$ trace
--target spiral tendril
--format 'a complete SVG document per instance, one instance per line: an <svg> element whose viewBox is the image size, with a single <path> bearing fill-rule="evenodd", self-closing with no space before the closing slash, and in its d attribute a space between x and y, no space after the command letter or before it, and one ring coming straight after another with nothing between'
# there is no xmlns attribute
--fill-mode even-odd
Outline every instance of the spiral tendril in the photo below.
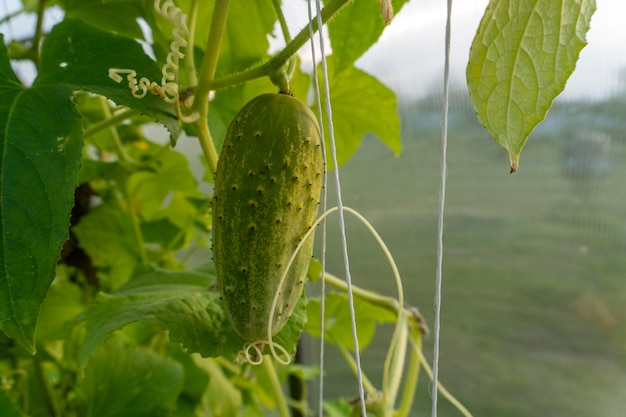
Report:
<svg viewBox="0 0 626 417"><path fill-rule="evenodd" d="M109 77L119 84L123 79L119 74L127 74L128 86L133 96L138 99L144 98L148 91L162 99L166 102L175 104L178 117L185 122L195 122L200 116L196 113L189 115L184 115L180 107L178 78L179 62L185 55L181 50L188 46L188 38L190 34L187 24L187 15L179 8L175 4L173 0L166 0L161 4L162 0L154 0L154 8L157 13L171 22L174 26L173 34L174 39L170 44L170 50L161 71L162 75L161 84L151 81L145 77L141 77L138 82L136 70L109 68Z"/></svg>

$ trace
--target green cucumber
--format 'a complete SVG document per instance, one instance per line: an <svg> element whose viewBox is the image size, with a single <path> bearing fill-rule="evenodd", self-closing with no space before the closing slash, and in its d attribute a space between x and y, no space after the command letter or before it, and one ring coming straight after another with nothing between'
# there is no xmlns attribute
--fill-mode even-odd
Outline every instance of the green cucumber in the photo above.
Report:
<svg viewBox="0 0 626 417"><path fill-rule="evenodd" d="M267 340L269 317L275 293L280 292L272 323L272 336L282 330L303 292L308 267L313 250L313 234L308 238L297 255L281 287L280 280L295 249L316 218L323 178L323 162L319 124L313 112L301 101L287 94L264 94L253 99L243 107L229 126L217 166L213 205L213 255L225 311L236 332L245 340L253 342Z"/></svg>

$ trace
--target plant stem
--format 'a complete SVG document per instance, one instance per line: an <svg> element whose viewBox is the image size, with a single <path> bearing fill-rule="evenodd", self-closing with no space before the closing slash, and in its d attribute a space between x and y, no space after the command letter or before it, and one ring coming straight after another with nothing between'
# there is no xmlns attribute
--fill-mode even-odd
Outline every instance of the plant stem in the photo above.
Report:
<svg viewBox="0 0 626 417"><path fill-rule="evenodd" d="M421 333L418 326L411 326L411 333L409 337L412 344L416 347L410 351L410 356L401 403L399 408L394 415L394 417L406 417L410 414L412 406L419 380L420 363L421 363L420 357L416 350L421 350Z"/></svg>
<svg viewBox="0 0 626 417"><path fill-rule="evenodd" d="M142 264L148 264L148 258L146 250L142 233L140 227L139 220L135 205L133 201L132 196L128 195L126 197L130 217L133 228L133 232L136 242L140 258Z"/></svg>
<svg viewBox="0 0 626 417"><path fill-rule="evenodd" d="M40 0L37 15L37 20L35 33L32 46L32 52L33 60L37 68L39 68L40 54L40 45L41 39L43 35L43 20L45 12L47 0Z"/></svg>
<svg viewBox="0 0 626 417"><path fill-rule="evenodd" d="M286 43L291 42L291 37L289 33L288 26L284 15L281 8L281 4L280 0L271 0L276 13L283 35L283 37Z"/></svg>
<svg viewBox="0 0 626 417"><path fill-rule="evenodd" d="M357 375L357 367L356 362L353 357L343 345L338 341L336 337L333 333L329 331L329 333L334 341L340 352L346 361L348 365L354 374ZM364 374L363 377L363 384L368 393L372 397L374 397L377 391L373 384L369 380Z"/></svg>
<svg viewBox="0 0 626 417"><path fill-rule="evenodd" d="M225 28L230 4L230 0L216 0L211 25L210 31L201 68L199 83L195 93L194 104L194 110L198 112L199 116L198 121L194 123L203 152L206 159L212 176L214 176L217 168L218 155L208 125L208 101L217 65L223 35Z"/></svg>
<svg viewBox="0 0 626 417"><path fill-rule="evenodd" d="M264 63L244 71L214 80L211 85L212 90L216 90L232 86L241 83L263 77L268 75L271 70L276 70L283 66L310 38L308 26L301 30L298 34L292 41L288 42L284 49ZM337 13L352 0L332 0L328 5L323 8L321 12L322 22L325 23ZM317 19L314 19L312 23L314 33L318 30Z"/></svg>
<svg viewBox="0 0 626 417"><path fill-rule="evenodd" d="M290 417L288 406L274 365L272 359L268 354L263 359L261 366L262 366L270 380L271 388L274 393L274 398L276 402L277 409L280 417Z"/></svg>
<svg viewBox="0 0 626 417"><path fill-rule="evenodd" d="M473 417L467 408L458 400L440 383L438 383L441 394L454 406L466 417ZM428 362L424 356L422 351L418 344L411 339L414 351L418 354L425 371L428 375L432 381L433 375L432 370L428 364Z"/></svg>
<svg viewBox="0 0 626 417"><path fill-rule="evenodd" d="M33 364L35 368L35 371L37 378L43 389L45 398L46 405L50 414L55 417L59 417L61 415L60 413L59 406L56 400L55 394L44 372L42 364L39 355L35 355L33 359Z"/></svg>
<svg viewBox="0 0 626 417"><path fill-rule="evenodd" d="M197 18L199 7L199 0L192 0L188 16L188 23L189 33L188 44L186 48L186 57L184 60L187 82L191 86L198 84L195 66L194 49L194 42Z"/></svg>
<svg viewBox="0 0 626 417"><path fill-rule="evenodd" d="M401 310L397 300L391 297L381 295L371 291L365 290L356 286L352 286L353 293L355 296L364 300L371 304L385 309L397 316ZM344 281L330 273L325 272L325 278L326 282L336 288L347 291L347 285Z"/></svg>
<svg viewBox="0 0 626 417"><path fill-rule="evenodd" d="M227 18L230 4L230 0L216 0L209 35L201 68L199 83L195 93L197 105L201 106L208 101L209 92L212 88L213 81L216 69L224 31L226 26ZM204 116L199 107L196 109L200 112L201 116Z"/></svg>
<svg viewBox="0 0 626 417"><path fill-rule="evenodd" d="M107 118L91 126L83 132L83 138L86 139L107 128L116 126L125 120L133 117L139 114L139 112L135 110L129 109L125 109L116 115ZM106 107L108 110L108 105ZM110 116L110 109L109 114ZM104 105L103 108L104 111Z"/></svg>
<svg viewBox="0 0 626 417"><path fill-rule="evenodd" d="M119 122L117 123L107 123L107 127L109 128L118 157L125 162L130 163L135 163L132 159L128 154L122 143L117 130L116 126ZM99 97L100 102L102 110L105 116L104 122L114 119L111 113L107 100L103 97Z"/></svg>

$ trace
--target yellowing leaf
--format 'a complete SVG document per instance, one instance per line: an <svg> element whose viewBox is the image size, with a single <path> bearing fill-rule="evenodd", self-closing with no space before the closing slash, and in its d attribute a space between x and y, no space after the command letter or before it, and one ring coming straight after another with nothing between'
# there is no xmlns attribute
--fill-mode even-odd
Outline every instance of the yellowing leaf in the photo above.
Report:
<svg viewBox="0 0 626 417"><path fill-rule="evenodd" d="M586 44L585 38L595 6L595 0L564 0L560 1L540 0L491 0L482 19L472 45L466 74L471 100L479 120L499 144L509 152L511 172L517 171L520 153L530 133L545 117L554 100L563 90L567 80L574 70L580 52Z"/></svg>

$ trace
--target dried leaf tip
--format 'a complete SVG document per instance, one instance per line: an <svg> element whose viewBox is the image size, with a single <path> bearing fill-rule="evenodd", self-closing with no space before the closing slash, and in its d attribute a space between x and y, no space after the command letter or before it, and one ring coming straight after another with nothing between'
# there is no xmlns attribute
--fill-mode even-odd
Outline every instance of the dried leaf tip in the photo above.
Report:
<svg viewBox="0 0 626 417"><path fill-rule="evenodd" d="M391 0L379 0L380 4L382 17L385 24L385 25L389 25L391 22L393 18L394 13L393 10L393 6Z"/></svg>

